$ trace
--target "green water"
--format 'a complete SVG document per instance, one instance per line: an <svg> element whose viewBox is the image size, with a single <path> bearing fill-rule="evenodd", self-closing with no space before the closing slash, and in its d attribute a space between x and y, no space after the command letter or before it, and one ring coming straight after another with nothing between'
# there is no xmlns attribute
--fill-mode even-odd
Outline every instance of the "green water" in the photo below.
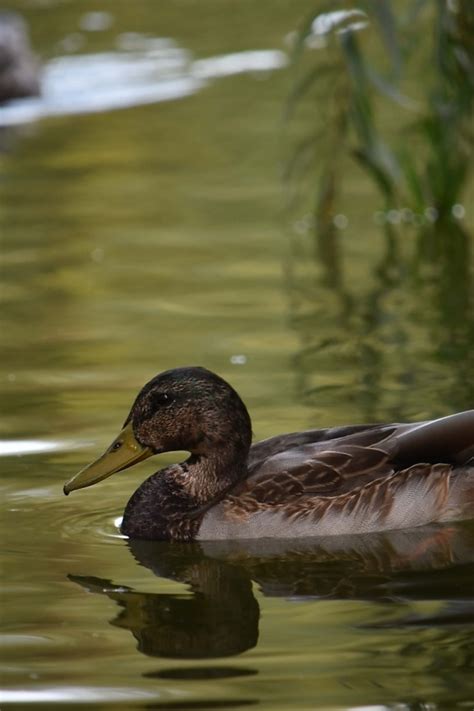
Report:
<svg viewBox="0 0 474 711"><path fill-rule="evenodd" d="M281 123L282 109L292 83L290 69L217 78L191 97L101 114L57 116L23 127L8 137L9 151L0 158L0 229L3 261L2 312L2 436L14 453L2 459L3 666L4 707L166 709L257 707L263 709L437 709L474 707L473 526L467 524L344 541L245 547L127 544L115 525L131 492L147 474L173 459L168 455L65 499L62 483L109 444L119 429L140 386L159 371L178 365L201 364L230 380L249 406L256 440L278 432L357 421L422 419L473 407L472 207L466 194L466 219L451 226L450 256L416 260L421 236L408 226L388 235L373 222L381 201L370 180L355 168L342 204L348 223L331 245L316 244L306 217L311 195L287 209L289 187L280 178L294 145ZM88 34L81 53L109 50L120 32L131 31L172 38L199 58L253 49L285 49L284 38L309 9L305 1L147 2L100 3L115 19L109 30ZM46 57L59 56L61 38L77 31L83 13L97 8L90 3L28 3L10 3L30 20L34 45Z"/></svg>

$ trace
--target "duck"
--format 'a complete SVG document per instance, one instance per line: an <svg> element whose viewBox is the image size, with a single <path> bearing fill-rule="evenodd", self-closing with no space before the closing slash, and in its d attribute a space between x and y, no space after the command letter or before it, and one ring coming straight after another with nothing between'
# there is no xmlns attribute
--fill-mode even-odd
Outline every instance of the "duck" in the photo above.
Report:
<svg viewBox="0 0 474 711"><path fill-rule="evenodd" d="M195 541L270 538L300 538L371 533L474 518L474 409L433 420L411 423L349 425L282 434L252 444L252 424L247 408L236 390L220 376L203 367L191 366L162 371L139 391L121 431L104 454L64 484L65 494L97 483L158 453L188 451L190 456L151 475L135 490L125 509L120 530L127 538L184 542Z"/></svg>

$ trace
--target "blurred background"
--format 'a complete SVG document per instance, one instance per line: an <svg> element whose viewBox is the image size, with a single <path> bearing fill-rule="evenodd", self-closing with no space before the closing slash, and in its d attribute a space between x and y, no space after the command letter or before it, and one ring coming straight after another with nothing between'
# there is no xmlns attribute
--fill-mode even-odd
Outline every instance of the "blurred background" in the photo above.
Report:
<svg viewBox="0 0 474 711"><path fill-rule="evenodd" d="M105 446L117 432L138 389L159 371L180 365L202 364L232 382L249 407L257 440L278 432L345 423L425 419L474 406L474 342L472 124L474 77L474 7L471 0L324 2L304 0L100 0L11 0L0 16L0 228L2 247L2 445L6 509L2 520L10 549L4 560L12 594L9 623L56 640L50 659L38 672L21 639L13 642L12 653L29 664L10 682L23 688L31 668L54 682L53 663L68 650L68 635L55 638L54 625L70 617L66 603L83 599L65 577L67 573L116 577L118 569L137 581L136 565L118 539L113 549L102 540L145 470L103 488L105 504L85 492L64 502L61 484ZM71 633L86 662L90 651L81 631L98 624L87 599L75 618ZM288 631L276 606L269 620L268 655L286 644ZM40 634L30 615L32 589L44 620ZM115 647L116 629L101 652L104 666ZM294 623L296 646L308 620L303 614ZM50 603L51 583L56 579L65 597ZM391 699L397 700L396 655L392 662ZM367 685L360 693L360 703L378 702ZM427 647L427 668L436 670L435 647ZM435 679L428 674L420 685L426 691ZM119 666L126 677L129 659L125 654ZM45 659L41 641L33 654Z"/></svg>
<svg viewBox="0 0 474 711"><path fill-rule="evenodd" d="M257 433L341 422L432 417L473 404L472 190L471 170L473 71L473 12L470 2L404 2L394 10L389 3L344 4L336 11L306 2L181 2L153 3L19 2L11 4L29 26L34 56L29 59L34 97L3 103L1 110L2 137L0 222L5 262L2 315L6 344L3 384L6 401L6 434L79 432L85 409L93 416L91 436L119 403L125 409L136 388L156 372L176 365L200 363L232 379L252 408ZM27 52L19 39L18 56Z"/></svg>

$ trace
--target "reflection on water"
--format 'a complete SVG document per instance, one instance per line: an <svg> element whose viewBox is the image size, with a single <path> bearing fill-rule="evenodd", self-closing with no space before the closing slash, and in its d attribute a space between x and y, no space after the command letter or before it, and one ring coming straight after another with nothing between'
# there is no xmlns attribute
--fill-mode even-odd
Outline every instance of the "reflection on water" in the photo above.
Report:
<svg viewBox="0 0 474 711"><path fill-rule="evenodd" d="M142 675L148 679L165 679L186 682L228 680L249 677L257 681L265 671L254 666L258 657L245 657L243 664L218 663L220 659L249 652L259 642L265 646L269 629L260 612L271 598L281 600L278 618L286 619L287 637L281 637L280 648L287 660L287 671L300 663L305 670L310 666L314 680L313 692L324 698L330 688L331 706L357 705L357 699L374 702L382 692L386 701L403 699L407 709L439 699L440 707L463 697L457 685L469 668L474 650L474 609L472 598L466 597L474 575L474 529L468 523L380 534L295 541L271 540L208 542L194 544L130 541L128 545L135 560L156 575L155 592L144 592L97 576L69 575L69 579L86 591L115 601L120 611L109 624L132 633L140 653L163 660L160 665ZM187 585L180 593L159 592L167 578ZM286 700L299 696L296 679L287 677ZM290 661L290 649L296 635L302 646L295 661ZM182 666L162 666L166 659L182 660ZM419 691L413 690L411 679L416 672ZM335 662L342 653L345 659L343 669ZM372 605L362 612L359 601ZM272 665L280 666L273 657Z"/></svg>
<svg viewBox="0 0 474 711"><path fill-rule="evenodd" d="M202 659L239 654L255 646L258 638L259 607L252 592L251 580L241 569L205 556L194 546L165 546L136 541L129 543L133 554L141 564L152 569L156 576L173 578L190 586L191 596L150 593L141 593L99 578L78 576L70 576L71 580L80 584L88 591L106 595L124 609L111 624L131 631L138 643L138 650L146 655L188 659Z"/></svg>
<svg viewBox="0 0 474 711"><path fill-rule="evenodd" d="M352 406L361 412L365 421L376 421L388 418L398 421L421 416L425 396L431 399L430 412L441 414L454 410L469 409L474 401L474 383L469 375L474 369L474 342L472 248L472 237L454 221L410 231L411 243L406 245L406 232L387 224L378 234L378 243L364 266L366 283L354 282L351 252L354 248L335 227L314 230L313 268L308 266L307 245L303 246L301 236L293 232L294 248L288 273L292 296L293 324L302 344L295 358L301 392L307 402L321 405L349 390ZM310 229L303 238L311 242Z"/></svg>
<svg viewBox="0 0 474 711"><path fill-rule="evenodd" d="M467 180L473 163L468 141L463 140L464 128L471 124L473 66L460 59L471 51L472 15L467 3L438 7L438 13L424 15L413 7L412 26L408 28L401 16L365 5L363 10L325 12L321 2L297 37L293 80L287 103L285 184L291 247L287 269L294 327L301 344L295 359L301 396L323 414L336 399L349 397L349 411L370 420L403 419L473 407L474 395L471 373L474 367L474 292L472 222L472 181ZM423 56L413 51L423 35ZM383 46L384 62L377 50L378 41ZM360 160L358 170L351 162Z"/></svg>
<svg viewBox="0 0 474 711"><path fill-rule="evenodd" d="M62 450L67 450L71 449L71 443L67 442L62 442L31 440L0 440L0 456L5 456L18 455L30 453L47 452ZM75 446L83 446L79 444Z"/></svg>
<svg viewBox="0 0 474 711"><path fill-rule="evenodd" d="M199 544L184 544L129 540L129 548L135 559L159 578L169 578L186 584L191 595L142 592L95 576L68 575L69 579L89 592L104 595L117 603L122 610L110 624L130 631L137 641L139 651L148 656L188 659L220 658L243 653L257 645L260 609L252 588L254 580L265 597L286 598L288 602L318 600L322 601L346 599L397 603L394 610L387 608L389 621L372 622L364 627L373 629L424 626L438 627L474 625L474 605L465 595L474 574L474 528L456 524L379 534L292 541L269 539L246 541L210 541ZM412 600L436 600L436 611L407 613ZM466 654L474 652L472 636L470 648L465 650Z"/></svg>
<svg viewBox="0 0 474 711"><path fill-rule="evenodd" d="M250 51L194 60L190 52L177 46L173 39L163 38L135 37L132 51L55 58L46 64L42 72L41 95L37 97L12 100L3 106L0 115L0 126L13 126L56 115L79 114L114 110L140 105L180 99L202 90L212 79L250 72L266 72L282 68L288 61L283 51L271 50Z"/></svg>

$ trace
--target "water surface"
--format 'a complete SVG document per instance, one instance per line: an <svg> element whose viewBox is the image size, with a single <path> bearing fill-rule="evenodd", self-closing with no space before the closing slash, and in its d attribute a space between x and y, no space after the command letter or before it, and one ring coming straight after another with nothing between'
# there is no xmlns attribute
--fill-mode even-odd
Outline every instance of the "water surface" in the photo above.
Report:
<svg viewBox="0 0 474 711"><path fill-rule="evenodd" d="M167 64L167 80L194 81L192 91L144 105L137 100L126 109L81 113L74 104L39 121L33 116L1 139L9 150L1 156L0 219L3 259L2 461L3 707L171 708L364 709L474 708L473 527L462 524L346 540L189 546L128 543L116 526L130 493L148 473L172 460L169 454L65 499L62 483L109 444L119 429L139 387L161 369L188 364L203 364L231 380L250 408L256 440L278 432L359 421L425 419L473 406L472 214L451 225L454 258L415 262L422 238L412 226L384 232L374 219L381 202L367 177L354 171L334 244L315 241L308 212L309 194L290 208L281 175L294 147L280 120L293 77L283 61L261 71L253 65L240 72L209 70L196 86L195 63L260 51L287 58L286 36L308 10L307 2L187 2L101 3L111 20L93 33L83 15L96 7L71 3L12 3L31 22L33 42L47 61L95 56L124 51L124 32L151 39L165 38L178 65ZM82 105L95 98L85 85Z"/></svg>

